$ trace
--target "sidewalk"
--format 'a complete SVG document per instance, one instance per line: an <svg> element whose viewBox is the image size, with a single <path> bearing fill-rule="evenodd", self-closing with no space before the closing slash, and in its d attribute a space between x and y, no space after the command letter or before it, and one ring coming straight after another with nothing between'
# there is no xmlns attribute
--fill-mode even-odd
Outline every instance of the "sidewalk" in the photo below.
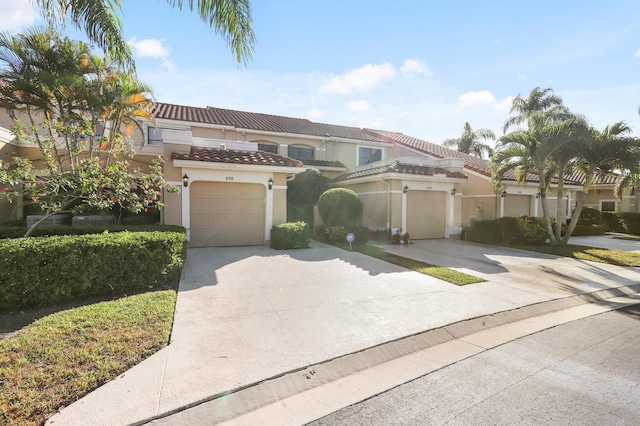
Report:
<svg viewBox="0 0 640 426"><path fill-rule="evenodd" d="M436 242L420 242L409 247L388 246L400 254L438 264L440 260L449 266L486 278L487 282L459 287L359 254L319 244L309 250L277 251L262 247L190 249L180 285L171 344L129 371L63 410L48 421L49 425L115 425L138 424L197 402L251 385L276 376L410 335L465 320L547 301L567 298L604 289L631 286L640 282L640 271L635 268L622 268L514 250L440 240Z"/></svg>

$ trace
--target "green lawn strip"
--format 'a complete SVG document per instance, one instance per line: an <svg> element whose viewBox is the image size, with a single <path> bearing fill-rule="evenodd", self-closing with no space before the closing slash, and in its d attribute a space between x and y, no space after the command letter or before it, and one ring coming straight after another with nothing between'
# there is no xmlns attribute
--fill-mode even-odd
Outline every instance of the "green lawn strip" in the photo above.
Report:
<svg viewBox="0 0 640 426"><path fill-rule="evenodd" d="M527 250L567 257L621 266L631 266L636 267L640 266L640 253L636 253L624 251L576 245L558 246L543 245L539 246L526 246L518 247Z"/></svg>
<svg viewBox="0 0 640 426"><path fill-rule="evenodd" d="M484 282L485 280L465 273L459 272L449 268L431 265L427 263L389 253L379 248L368 245L358 245L353 248L359 252L403 267L456 285L463 285L475 283Z"/></svg>
<svg viewBox="0 0 640 426"><path fill-rule="evenodd" d="M176 291L169 290L129 296L115 301L103 302L59 312L45 317L20 330L13 336L0 342L0 424L17 425L39 424L61 407L68 405L140 362L166 345L170 335L176 298Z"/></svg>

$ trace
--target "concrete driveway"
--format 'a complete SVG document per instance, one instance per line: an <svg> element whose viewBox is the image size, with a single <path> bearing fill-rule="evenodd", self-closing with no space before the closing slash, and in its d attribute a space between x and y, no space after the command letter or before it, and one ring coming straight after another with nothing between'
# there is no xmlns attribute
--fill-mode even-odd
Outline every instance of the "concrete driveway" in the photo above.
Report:
<svg viewBox="0 0 640 426"><path fill-rule="evenodd" d="M453 267L485 278L487 282L460 287L359 254L315 243L312 249L279 252L266 247L214 248L190 249L181 280L170 345L121 376L68 407L49 420L48 424L117 425L133 423L195 403L211 396L235 390L274 376L405 336L466 319L540 302L611 287L640 283L640 271L634 268L619 268L521 251L446 240L418 242L409 246L387 246L390 251L436 264Z"/></svg>
<svg viewBox="0 0 640 426"><path fill-rule="evenodd" d="M634 237L629 235L616 233L608 233L610 234L599 236L575 236L570 239L570 244L589 246L596 247L640 253L640 240L628 239L625 238Z"/></svg>

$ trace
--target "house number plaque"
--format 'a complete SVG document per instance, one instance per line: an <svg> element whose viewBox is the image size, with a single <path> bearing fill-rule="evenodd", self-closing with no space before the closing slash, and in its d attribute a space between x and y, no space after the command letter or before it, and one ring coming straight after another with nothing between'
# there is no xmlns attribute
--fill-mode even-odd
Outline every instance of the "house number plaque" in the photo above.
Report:
<svg viewBox="0 0 640 426"><path fill-rule="evenodd" d="M228 181L234 181L234 177L232 176L226 176L225 180Z"/></svg>

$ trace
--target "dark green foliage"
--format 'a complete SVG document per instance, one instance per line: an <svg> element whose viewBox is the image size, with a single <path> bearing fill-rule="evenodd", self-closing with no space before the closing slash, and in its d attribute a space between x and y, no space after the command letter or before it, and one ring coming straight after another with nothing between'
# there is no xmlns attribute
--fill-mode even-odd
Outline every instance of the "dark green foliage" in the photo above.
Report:
<svg viewBox="0 0 640 426"><path fill-rule="evenodd" d="M611 230L607 224L596 224L598 225L593 225L595 235L604 235Z"/></svg>
<svg viewBox="0 0 640 426"><path fill-rule="evenodd" d="M318 210L324 224L329 227L343 227L348 231L352 231L360 219L362 211L362 204L358 196L354 191L344 188L334 188L326 191L321 195L318 201Z"/></svg>
<svg viewBox="0 0 640 426"><path fill-rule="evenodd" d="M590 225L599 224L603 223L602 214L599 210L591 207L584 207L582 210L578 221L578 225Z"/></svg>
<svg viewBox="0 0 640 426"><path fill-rule="evenodd" d="M574 229L572 235L573 236L586 236L595 235L595 229L594 225L588 224L577 224Z"/></svg>
<svg viewBox="0 0 640 426"><path fill-rule="evenodd" d="M632 212L621 212L617 213L621 220L624 226L626 232L635 235L640 235L640 213Z"/></svg>
<svg viewBox="0 0 640 426"><path fill-rule="evenodd" d="M347 232L344 228L340 226L328 227L322 224L319 224L314 227L314 237L321 242L333 244L338 243L342 244L342 243L346 242L346 236Z"/></svg>
<svg viewBox="0 0 640 426"><path fill-rule="evenodd" d="M135 232L151 232L155 231L166 232L185 232L185 228L177 225L110 225L106 226L66 226L40 227L36 228L32 236L76 235L93 234L97 234L105 232L114 233L126 231ZM0 227L0 239L13 238L18 238L23 237L27 230L27 227Z"/></svg>
<svg viewBox="0 0 640 426"><path fill-rule="evenodd" d="M316 168L310 168L305 171L295 176L294 180L287 182L287 222L304 221L312 227L314 224L314 211L313 207L317 202L324 189L324 178Z"/></svg>
<svg viewBox="0 0 640 426"><path fill-rule="evenodd" d="M160 288L179 279L186 254L186 236L184 232L122 232L91 235L38 237L0 240L0 312L4 312L56 304L98 296L116 296L156 288Z"/></svg>
<svg viewBox="0 0 640 426"><path fill-rule="evenodd" d="M621 218L618 213L606 212L602 212L602 217L603 221L609 228L613 232L625 232L624 224Z"/></svg>
<svg viewBox="0 0 640 426"><path fill-rule="evenodd" d="M392 234L390 229L385 229L387 230L380 230L370 231L369 234L369 238L370 240L386 244L391 244L392 240Z"/></svg>
<svg viewBox="0 0 640 426"><path fill-rule="evenodd" d="M324 180L318 169L313 168L309 168L301 173L297 174L293 180L287 182L287 202L292 204L301 205L312 205L316 204L324 188Z"/></svg>
<svg viewBox="0 0 640 426"><path fill-rule="evenodd" d="M469 226L464 229L464 236L466 240L488 244L495 244L512 246L521 245L535 245L544 243L547 238L544 222L542 218L532 218L524 217L520 218L510 217L505 217L493 220L474 221Z"/></svg>
<svg viewBox="0 0 640 426"><path fill-rule="evenodd" d="M271 247L275 249L289 249L308 248L310 241L310 227L304 222L292 222L273 226L271 230Z"/></svg>
<svg viewBox="0 0 640 426"><path fill-rule="evenodd" d="M152 215L138 214L140 215L133 215L125 217L120 220L120 225L126 226L127 225L151 225L159 223L159 217Z"/></svg>

